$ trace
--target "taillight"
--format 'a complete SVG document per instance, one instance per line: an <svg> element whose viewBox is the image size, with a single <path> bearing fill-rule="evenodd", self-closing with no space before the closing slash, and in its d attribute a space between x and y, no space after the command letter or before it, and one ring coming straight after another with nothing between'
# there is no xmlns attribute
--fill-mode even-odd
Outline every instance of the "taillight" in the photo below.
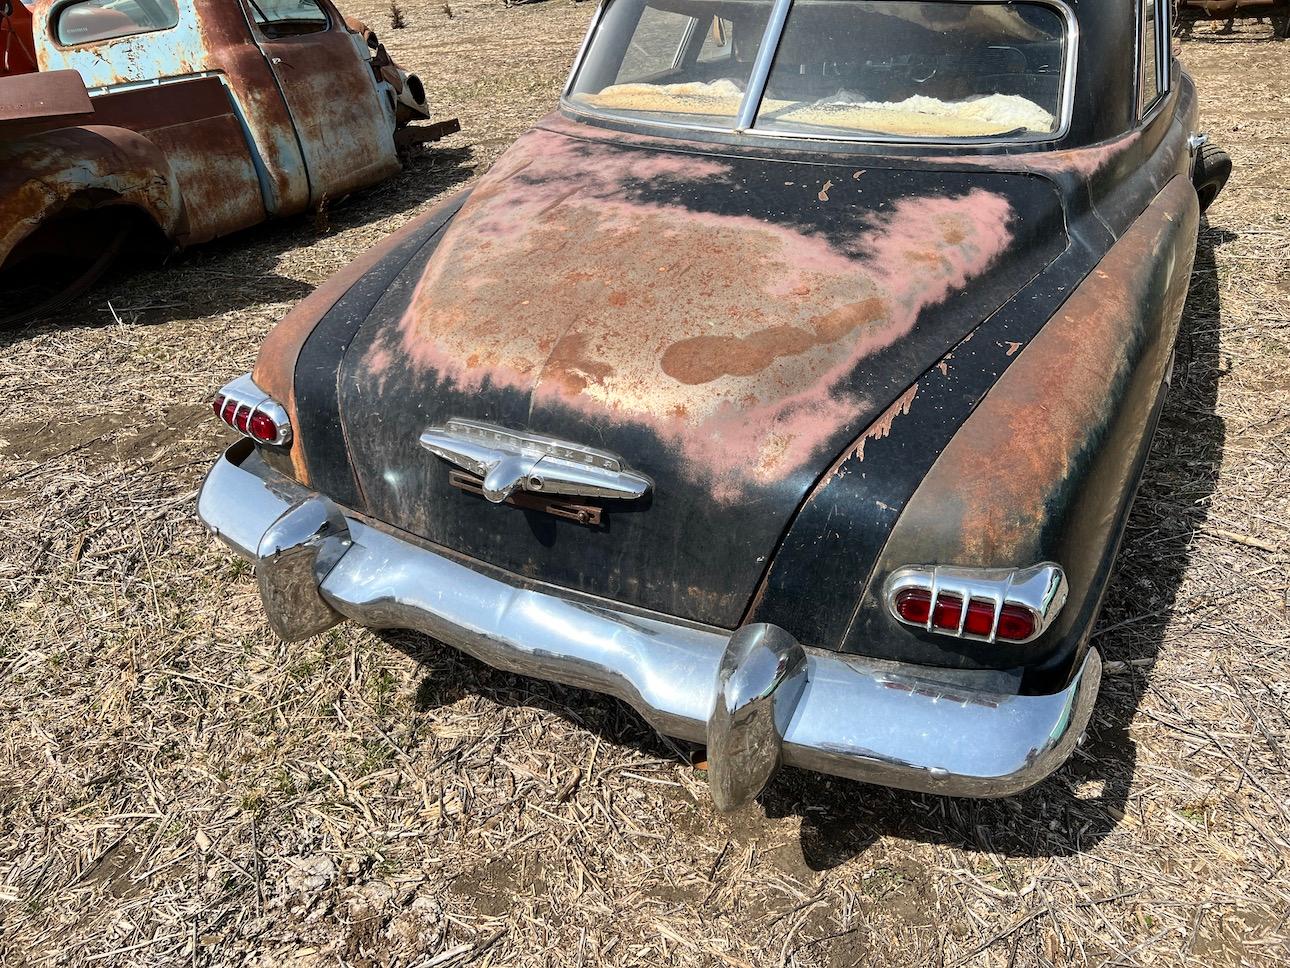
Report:
<svg viewBox="0 0 1290 968"><path fill-rule="evenodd" d="M213 410L224 423L241 433L263 443L280 446L287 446L293 437L287 411L256 385L248 373L225 386L212 401Z"/></svg>
<svg viewBox="0 0 1290 968"><path fill-rule="evenodd" d="M252 415L248 422L248 429L250 436L262 442L271 443L279 436L279 429L276 423L265 413L257 412Z"/></svg>
<svg viewBox="0 0 1290 968"><path fill-rule="evenodd" d="M1014 643L1030 642L1044 631L1065 603L1067 592L1064 574L1060 566L1050 563L1031 568L1014 570L982 569L947 566L905 567L894 573L887 582L886 596L890 612L903 624L920 627L930 632L990 642L998 640Z"/></svg>

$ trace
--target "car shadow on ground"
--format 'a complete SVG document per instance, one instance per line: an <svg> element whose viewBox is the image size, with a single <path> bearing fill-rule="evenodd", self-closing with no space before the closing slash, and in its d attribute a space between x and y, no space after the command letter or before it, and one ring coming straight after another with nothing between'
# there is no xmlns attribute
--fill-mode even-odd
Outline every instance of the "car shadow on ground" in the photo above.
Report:
<svg viewBox="0 0 1290 968"><path fill-rule="evenodd" d="M45 317L0 331L0 350L53 327L112 325L119 317L132 324L163 324L179 319L220 315L263 305L296 302L312 292L314 285L282 275L276 270L284 253L317 243L321 238L375 222L418 207L428 199L447 193L476 174L472 146L444 147L433 145L415 148L404 157L404 168L389 179L316 211L267 222L164 258L142 237L89 292Z"/></svg>
<svg viewBox="0 0 1290 968"><path fill-rule="evenodd" d="M999 800L973 800L917 794L788 769L781 771L756 804L733 816L731 826L753 838L770 822L799 816L802 859L813 870L830 869L861 853L881 837L893 836L1011 856L1062 856L1087 850L1111 832L1134 806L1129 799L1137 752L1128 728L1145 691L1188 564L1192 540L1205 521L1223 453L1225 429L1215 409L1221 366L1219 345L1220 309L1215 247L1236 237L1203 222L1191 286L1178 340L1174 377L1094 638L1106 661L1106 673L1087 739L1064 768L1029 792ZM500 704L545 709L615 742L634 746L651 755L684 759L690 748L660 737L623 704L602 696L500 672L417 633L381 632L382 638L430 668L416 695L417 709L430 711L475 693Z"/></svg>

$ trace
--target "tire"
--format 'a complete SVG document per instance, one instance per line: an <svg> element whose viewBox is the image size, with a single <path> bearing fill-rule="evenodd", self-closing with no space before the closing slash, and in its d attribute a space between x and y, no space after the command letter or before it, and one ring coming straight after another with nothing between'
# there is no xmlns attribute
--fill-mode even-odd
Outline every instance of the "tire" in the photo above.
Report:
<svg viewBox="0 0 1290 968"><path fill-rule="evenodd" d="M1202 214L1210 207L1225 186L1232 172L1232 162L1229 155L1216 145L1204 144L1200 148L1194 163L1192 177L1198 196Z"/></svg>
<svg viewBox="0 0 1290 968"><path fill-rule="evenodd" d="M30 239L34 253L26 261L19 257L17 266L5 265L3 278L10 284L14 277L22 277L32 284L15 300L17 306L7 305L0 312L0 329L10 328L47 318L88 291L116 261L132 238L136 226L134 220L118 215L96 222L85 220L57 220L37 230ZM56 258L42 251L66 238L68 232L76 232L83 238L95 238L94 250L69 259ZM51 263L57 263L58 269L51 272L42 271Z"/></svg>

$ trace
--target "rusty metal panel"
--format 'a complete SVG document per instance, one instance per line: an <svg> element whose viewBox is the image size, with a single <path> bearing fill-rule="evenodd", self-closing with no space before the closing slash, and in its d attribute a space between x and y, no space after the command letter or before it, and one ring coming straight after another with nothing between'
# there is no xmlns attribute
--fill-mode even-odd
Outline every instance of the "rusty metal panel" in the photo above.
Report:
<svg viewBox="0 0 1290 968"><path fill-rule="evenodd" d="M178 24L173 28L67 47L56 45L49 31L37 32L37 50L42 70L73 69L80 72L92 94L107 94L135 84L158 81L183 81L210 74L219 74L229 90L236 112L249 135L262 178L261 190L267 212L279 216L303 211L309 203L308 178L289 114L265 57L257 48L241 4L218 0L188 0L180 4ZM48 19L55 6L55 0L39 0L36 17Z"/></svg>
<svg viewBox="0 0 1290 968"><path fill-rule="evenodd" d="M311 204L316 206L393 174L400 167L393 139L393 115L386 117L362 39L351 32L335 9L323 4L332 20L328 29L296 36L269 38L256 28L257 42L271 63L289 110L308 170Z"/></svg>
<svg viewBox="0 0 1290 968"><path fill-rule="evenodd" d="M37 74L32 73L0 78L0 135L11 137L88 120L93 114L94 110L80 75L73 70Z"/></svg>
<svg viewBox="0 0 1290 968"><path fill-rule="evenodd" d="M162 231L172 236L182 233L184 226L183 202L165 156L143 136L123 129L99 126L84 126L47 131L19 141L0 141L0 266L13 248L44 219L80 204L89 204L108 196L112 204L133 206L152 218Z"/></svg>
<svg viewBox="0 0 1290 968"><path fill-rule="evenodd" d="M843 646L844 650L900 657L933 665L1004 667L1018 658L937 638L894 640L880 600L882 581L898 566L925 562L988 567L1016 567L1043 561L1060 562L1070 583L1070 600L1050 632L1028 648L1024 661L1031 674L1063 676L1091 626L1150 442L1189 283L1198 223L1198 198L1187 176L1178 174L1037 335L1017 351L1014 360L946 446L902 512L879 559Z"/></svg>
<svg viewBox="0 0 1290 968"><path fill-rule="evenodd" d="M923 171L833 157L823 162L650 150L554 131L544 125L523 137L482 181L428 263L412 268L351 339L339 382L323 360L296 369L325 413L339 411L369 512L413 533L518 573L540 566L548 581L711 624L735 624L765 567L766 556L818 471L949 347L1025 285L1063 246L1062 209L1050 181L1029 175ZM648 510L617 509L606 532L582 528L535 534L526 516L482 507L451 489L444 472L415 452L415 425L457 416L579 441L617 452L659 484ZM324 490L349 471L335 430L307 427L313 483ZM322 453L328 433L338 444Z"/></svg>
<svg viewBox="0 0 1290 968"><path fill-rule="evenodd" d="M412 220L371 248L327 280L293 308L264 340L252 375L258 386L287 408L293 427L301 427L297 405L295 373L302 347L313 333L319 321L349 290L375 270L378 275L381 264L392 262L398 270L408 259L401 252L420 245L437 234L458 211L469 196L469 189L456 193L430 211ZM297 480L309 484L306 456L309 443L306 437L299 436L291 449L292 470Z"/></svg>
<svg viewBox="0 0 1290 968"><path fill-rule="evenodd" d="M98 120L146 134L166 156L180 187L188 215L188 230L184 238L176 240L185 245L205 241L264 220L266 212L251 152L227 91L218 77L205 78L127 89L94 98Z"/></svg>
<svg viewBox="0 0 1290 968"><path fill-rule="evenodd" d="M61 46L54 39L53 20L59 13L59 4L54 0L40 0L33 11L36 21L50 28L35 31L36 52L41 71L72 69L79 72L90 89L116 86L123 83L197 74L208 67L197 4L189 2L179 3L178 24L172 29L145 32L84 44Z"/></svg>

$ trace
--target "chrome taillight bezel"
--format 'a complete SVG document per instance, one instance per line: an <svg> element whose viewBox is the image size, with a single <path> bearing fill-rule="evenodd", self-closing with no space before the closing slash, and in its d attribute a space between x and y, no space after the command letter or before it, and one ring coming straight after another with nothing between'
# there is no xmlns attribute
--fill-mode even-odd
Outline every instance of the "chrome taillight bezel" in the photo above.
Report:
<svg viewBox="0 0 1290 968"><path fill-rule="evenodd" d="M930 633L992 644L999 643L1010 646L1024 645L1038 638L1049 628L1067 600L1068 587L1064 571L1057 563L1047 562L1023 569L993 569L946 565L903 566L889 576L884 587L884 600L888 613L902 625L921 629ZM1034 632L1024 639L999 639L998 632L1002 610L1006 604L1029 610L1034 619ZM897 607L897 597L909 590L921 590L930 596L931 605L926 622L911 622L900 614ZM994 604L994 617L990 635L981 636L964 629L969 606L973 599ZM957 630L942 628L934 624L937 600L943 595L959 597L961 606Z"/></svg>
<svg viewBox="0 0 1290 968"><path fill-rule="evenodd" d="M289 415L285 408L259 387L248 373L232 381L223 387L216 396L214 409L221 422L237 432L259 443L282 447L288 446L293 438ZM270 439L257 436L250 431L251 420L259 413L271 420L276 434ZM237 426L237 418L245 414L245 428ZM234 405L229 417L223 416L229 402Z"/></svg>

